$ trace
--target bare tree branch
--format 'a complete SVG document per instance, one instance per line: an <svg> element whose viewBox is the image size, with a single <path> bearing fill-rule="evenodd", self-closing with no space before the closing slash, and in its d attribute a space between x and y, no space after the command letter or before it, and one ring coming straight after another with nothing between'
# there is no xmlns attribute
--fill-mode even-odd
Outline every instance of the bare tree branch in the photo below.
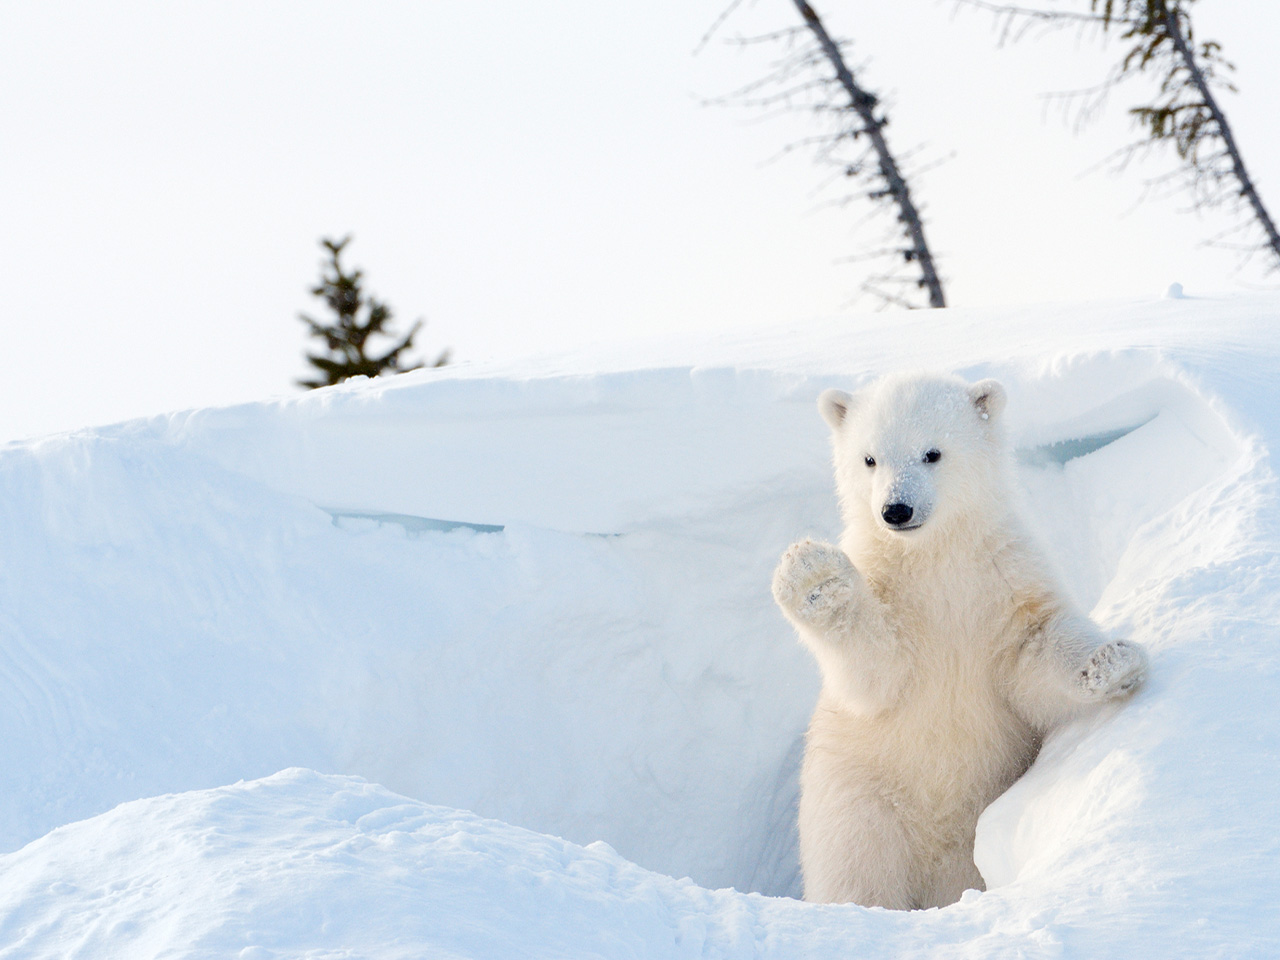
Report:
<svg viewBox="0 0 1280 960"><path fill-rule="evenodd" d="M838 45L833 41L816 13L806 0L793 0L798 11L814 35L836 74L838 81L850 98L848 108L856 113L862 124L860 132L868 136L878 159L880 175L886 183L885 195L892 197L900 212L899 217L911 242L911 250L906 256L907 262L917 262L921 271L921 286L927 289L930 306L936 308L945 307L945 296L926 238L920 214L911 197L908 185L900 170L883 134L884 120L875 115L878 98L859 86L845 62Z"/></svg>
<svg viewBox="0 0 1280 960"><path fill-rule="evenodd" d="M1165 10L1163 21L1167 33L1184 63L1192 83L1202 98L1202 105L1187 105L1191 108L1207 110L1225 147L1225 154L1230 160L1233 174L1239 185L1240 193L1250 205L1257 221L1266 235L1268 243L1276 259L1280 263L1280 236L1247 171L1228 122L1220 108L1198 63L1179 22L1180 13L1176 7Z"/></svg>
<svg viewBox="0 0 1280 960"><path fill-rule="evenodd" d="M1147 182L1147 194L1187 189L1197 207L1229 205L1238 210L1247 206L1250 222L1265 238L1248 251L1269 250L1273 259L1272 270L1280 269L1280 235L1247 169L1215 90L1236 90L1223 74L1235 69L1222 56L1219 43L1193 41L1189 8L1196 0L1091 0L1089 13L1006 5L990 0L954 0L959 5L983 9L1004 19L1006 38L1013 22L1045 24L1073 23L1098 25L1105 34L1113 26L1121 29L1120 39L1133 43L1102 83L1093 89L1063 96L1064 102L1084 100L1077 127L1099 108L1113 86L1140 73L1155 72L1161 80L1154 102L1130 108L1129 112L1146 132L1146 138L1111 155L1122 169L1137 152L1170 140L1183 164L1179 172Z"/></svg>
<svg viewBox="0 0 1280 960"><path fill-rule="evenodd" d="M857 185L835 201L815 207L851 205L868 211L853 226L858 232L874 219L880 236L873 243L875 254L853 257L851 261L878 259L886 270L861 288L887 305L945 306L943 285L925 238L922 211L908 190L908 180L916 175L910 152L894 156L883 133L888 121L885 103L859 83L846 56L847 42L832 38L807 2L794 2L802 18L801 24L753 36L728 38L725 42L741 48L767 46L780 51L763 76L707 103L744 105L762 113L765 118L787 111L805 110L819 119L826 131L784 145L771 160L805 149L832 171L814 192L829 190L834 179L857 181ZM722 32L727 16L742 5L734 0L708 31L698 49L716 32Z"/></svg>

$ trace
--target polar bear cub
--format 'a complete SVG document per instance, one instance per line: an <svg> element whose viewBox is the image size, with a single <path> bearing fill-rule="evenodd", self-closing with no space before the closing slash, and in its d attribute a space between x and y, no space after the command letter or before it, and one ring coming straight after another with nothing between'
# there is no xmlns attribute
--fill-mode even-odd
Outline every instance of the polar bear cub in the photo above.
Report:
<svg viewBox="0 0 1280 960"><path fill-rule="evenodd" d="M819 664L823 687L807 734L798 813L805 900L907 909L946 905L984 883L973 861L974 830L981 811L1028 769L1046 732L1092 705L1121 697L1142 683L1147 655L1135 642L1108 639L1066 599L1016 517L1001 424L1006 392L993 379L971 384L949 377L913 375L887 378L853 395L830 389L819 398L820 412L833 431L834 465L844 528L839 547L806 539L788 548L773 577L773 596Z"/></svg>

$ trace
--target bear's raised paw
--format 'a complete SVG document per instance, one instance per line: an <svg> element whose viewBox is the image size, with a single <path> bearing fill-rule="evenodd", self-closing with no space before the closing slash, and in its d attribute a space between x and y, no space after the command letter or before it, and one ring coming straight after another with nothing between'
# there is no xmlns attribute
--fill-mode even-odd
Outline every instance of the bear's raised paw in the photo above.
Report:
<svg viewBox="0 0 1280 960"><path fill-rule="evenodd" d="M784 611L805 622L820 621L854 600L861 585L859 574L843 551L831 544L810 540L802 540L788 548L775 571L772 584L774 598Z"/></svg>
<svg viewBox="0 0 1280 960"><path fill-rule="evenodd" d="M1140 686L1145 678L1147 663L1146 653L1140 645L1124 640L1116 640L1105 644L1095 650L1076 678L1087 699L1110 699L1124 695Z"/></svg>

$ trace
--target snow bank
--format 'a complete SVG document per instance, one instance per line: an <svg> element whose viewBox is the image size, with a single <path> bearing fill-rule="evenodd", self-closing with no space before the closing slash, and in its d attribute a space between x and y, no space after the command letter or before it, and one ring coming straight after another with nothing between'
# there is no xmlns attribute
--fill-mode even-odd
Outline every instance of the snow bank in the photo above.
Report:
<svg viewBox="0 0 1280 960"><path fill-rule="evenodd" d="M508 367L458 367L227 409L194 411L0 449L0 743L10 786L0 797L0 863L0 956L157 956L170 949L189 956L848 956L1271 956L1279 952L1276 674L1280 521L1269 451L1280 436L1275 297L1044 309L993 316L949 311L752 333L734 341L664 344ZM910 365L1005 381L1030 518L1058 555L1067 584L1108 630L1147 642L1156 656L1151 684L1133 703L1055 734L1032 770L982 817L976 855L990 889L943 910L904 914L776 899L797 892L793 815L800 738L816 693L816 672L771 604L768 577L781 548L801 534L834 535L837 523L817 393Z"/></svg>
<svg viewBox="0 0 1280 960"><path fill-rule="evenodd" d="M179 947L182 956L255 960L284 957L421 958L427 948L433 956L700 956L704 940L753 940L749 915L728 892L714 893L637 868L600 843L587 848L459 811L423 805L362 781L293 769L266 779L213 790L134 801L96 819L56 830L10 858L0 882L0 898L22 906L0 921L0 939L21 957L140 957Z"/></svg>

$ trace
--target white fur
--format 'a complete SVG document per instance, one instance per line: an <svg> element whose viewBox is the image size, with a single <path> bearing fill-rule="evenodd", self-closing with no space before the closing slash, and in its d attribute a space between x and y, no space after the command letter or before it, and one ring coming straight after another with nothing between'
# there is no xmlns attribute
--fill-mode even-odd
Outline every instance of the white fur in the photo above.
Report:
<svg viewBox="0 0 1280 960"><path fill-rule="evenodd" d="M1006 393L994 380L971 385L950 377L902 376L884 379L855 395L827 390L818 403L832 430L836 478L845 528L839 547L807 540L789 547L773 576L774 597L820 665L823 686L807 736L799 811L800 849L806 900L908 909L950 904L968 888L984 888L973 860L974 827L981 811L1029 767L1047 730L1096 703L1122 696L1142 682L1147 660L1141 647L1127 640L1109 641L1065 599L1014 513L1001 422ZM910 523L894 528L881 515L889 503L912 508Z"/></svg>

